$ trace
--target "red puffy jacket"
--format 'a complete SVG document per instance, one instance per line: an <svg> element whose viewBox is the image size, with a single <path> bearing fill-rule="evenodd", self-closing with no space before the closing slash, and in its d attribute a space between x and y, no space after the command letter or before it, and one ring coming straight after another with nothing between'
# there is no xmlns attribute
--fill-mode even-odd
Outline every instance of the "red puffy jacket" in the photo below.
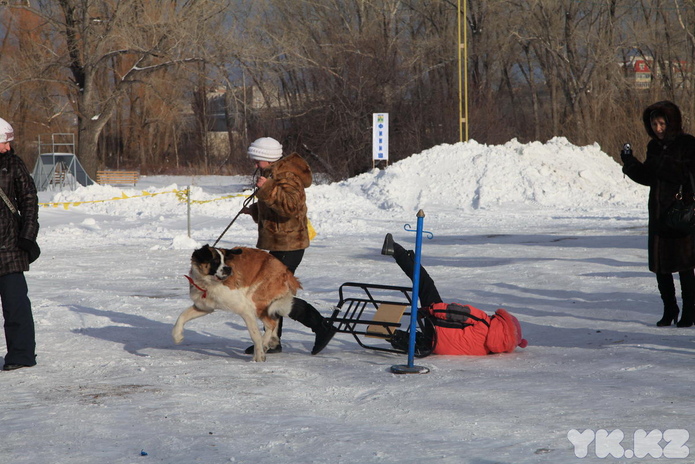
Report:
<svg viewBox="0 0 695 464"><path fill-rule="evenodd" d="M518 319L503 309L498 309L493 316L489 316L484 312L472 306L453 303L437 303L430 306L428 310L433 317L432 321L435 327L436 341L433 354L448 355L485 355L493 353L512 353L518 345L523 348L529 343L522 337L522 331Z"/></svg>

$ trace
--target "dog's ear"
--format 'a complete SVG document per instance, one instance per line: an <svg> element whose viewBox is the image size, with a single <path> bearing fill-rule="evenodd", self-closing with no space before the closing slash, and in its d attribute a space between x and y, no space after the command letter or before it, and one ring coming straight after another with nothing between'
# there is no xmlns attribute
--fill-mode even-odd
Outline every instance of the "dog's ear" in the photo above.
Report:
<svg viewBox="0 0 695 464"><path fill-rule="evenodd" d="M230 249L226 251L225 255L225 259L231 259L234 255L238 255L242 254L243 250L239 248L233 248L235 249Z"/></svg>
<svg viewBox="0 0 695 464"><path fill-rule="evenodd" d="M206 244L201 248L194 251L192 255L192 259L199 263L208 262L212 258L212 254L210 246Z"/></svg>

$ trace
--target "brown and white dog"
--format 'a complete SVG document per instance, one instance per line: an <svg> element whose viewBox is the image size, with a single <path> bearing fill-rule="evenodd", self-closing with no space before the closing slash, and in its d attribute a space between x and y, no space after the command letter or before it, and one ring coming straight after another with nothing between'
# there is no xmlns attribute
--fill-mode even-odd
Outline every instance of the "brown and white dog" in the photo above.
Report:
<svg viewBox="0 0 695 464"><path fill-rule="evenodd" d="M172 330L173 339L177 344L183 341L183 328L188 321L211 313L216 309L230 311L240 315L244 320L254 344L254 361L260 362L266 360L265 350L276 347L280 341L277 335L277 317L289 315L292 306L293 298L302 285L283 263L265 251L253 248L241 247L230 249L214 248L206 245L192 253L190 276L190 296L194 304L181 313ZM266 331L262 337L258 326L257 318L263 322Z"/></svg>

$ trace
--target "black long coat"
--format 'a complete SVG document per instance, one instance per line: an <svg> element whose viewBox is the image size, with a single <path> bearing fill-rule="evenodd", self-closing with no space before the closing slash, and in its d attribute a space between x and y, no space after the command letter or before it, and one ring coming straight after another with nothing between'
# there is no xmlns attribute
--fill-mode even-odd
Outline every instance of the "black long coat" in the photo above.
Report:
<svg viewBox="0 0 695 464"><path fill-rule="evenodd" d="M20 249L18 245L19 238L25 238L32 241L36 240L39 228L38 217L38 199L35 184L24 163L15 153L11 151L0 155L0 186L22 217L21 222L15 217L2 199L0 199L0 275L5 275L11 273L29 271L28 253Z"/></svg>
<svg viewBox="0 0 695 464"><path fill-rule="evenodd" d="M648 228L648 254L650 271L657 273L673 273L695 268L695 235L687 235L670 229L662 224L661 217L673 203L681 185L684 189L684 197L691 198L693 194L688 175L690 171L695 178L695 137L681 132L664 140L652 139L647 146L647 156L643 164L635 159L625 163L622 171L635 182L650 187L648 206L649 217Z"/></svg>

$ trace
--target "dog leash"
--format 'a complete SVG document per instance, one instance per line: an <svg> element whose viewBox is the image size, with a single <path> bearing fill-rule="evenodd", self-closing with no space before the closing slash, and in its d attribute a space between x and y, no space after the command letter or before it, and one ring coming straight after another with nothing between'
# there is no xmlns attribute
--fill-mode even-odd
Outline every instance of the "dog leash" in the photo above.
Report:
<svg viewBox="0 0 695 464"><path fill-rule="evenodd" d="M191 277L187 275L184 275L188 280L190 284L202 292L202 297L204 300L207 296L207 290L197 285Z"/></svg>
<svg viewBox="0 0 695 464"><path fill-rule="evenodd" d="M213 244L212 247L215 247L217 244L229 229L236 220L241 214L242 212L248 205L255 196L257 192L258 188L256 188L252 193L243 203L242 207L236 215Z"/></svg>
<svg viewBox="0 0 695 464"><path fill-rule="evenodd" d="M251 195L243 202L242 207L236 215L213 244L214 248L217 244L244 210L255 196L258 190L258 187L255 187ZM254 179L254 186L256 182L256 176L260 173L260 169L257 167L251 177Z"/></svg>

